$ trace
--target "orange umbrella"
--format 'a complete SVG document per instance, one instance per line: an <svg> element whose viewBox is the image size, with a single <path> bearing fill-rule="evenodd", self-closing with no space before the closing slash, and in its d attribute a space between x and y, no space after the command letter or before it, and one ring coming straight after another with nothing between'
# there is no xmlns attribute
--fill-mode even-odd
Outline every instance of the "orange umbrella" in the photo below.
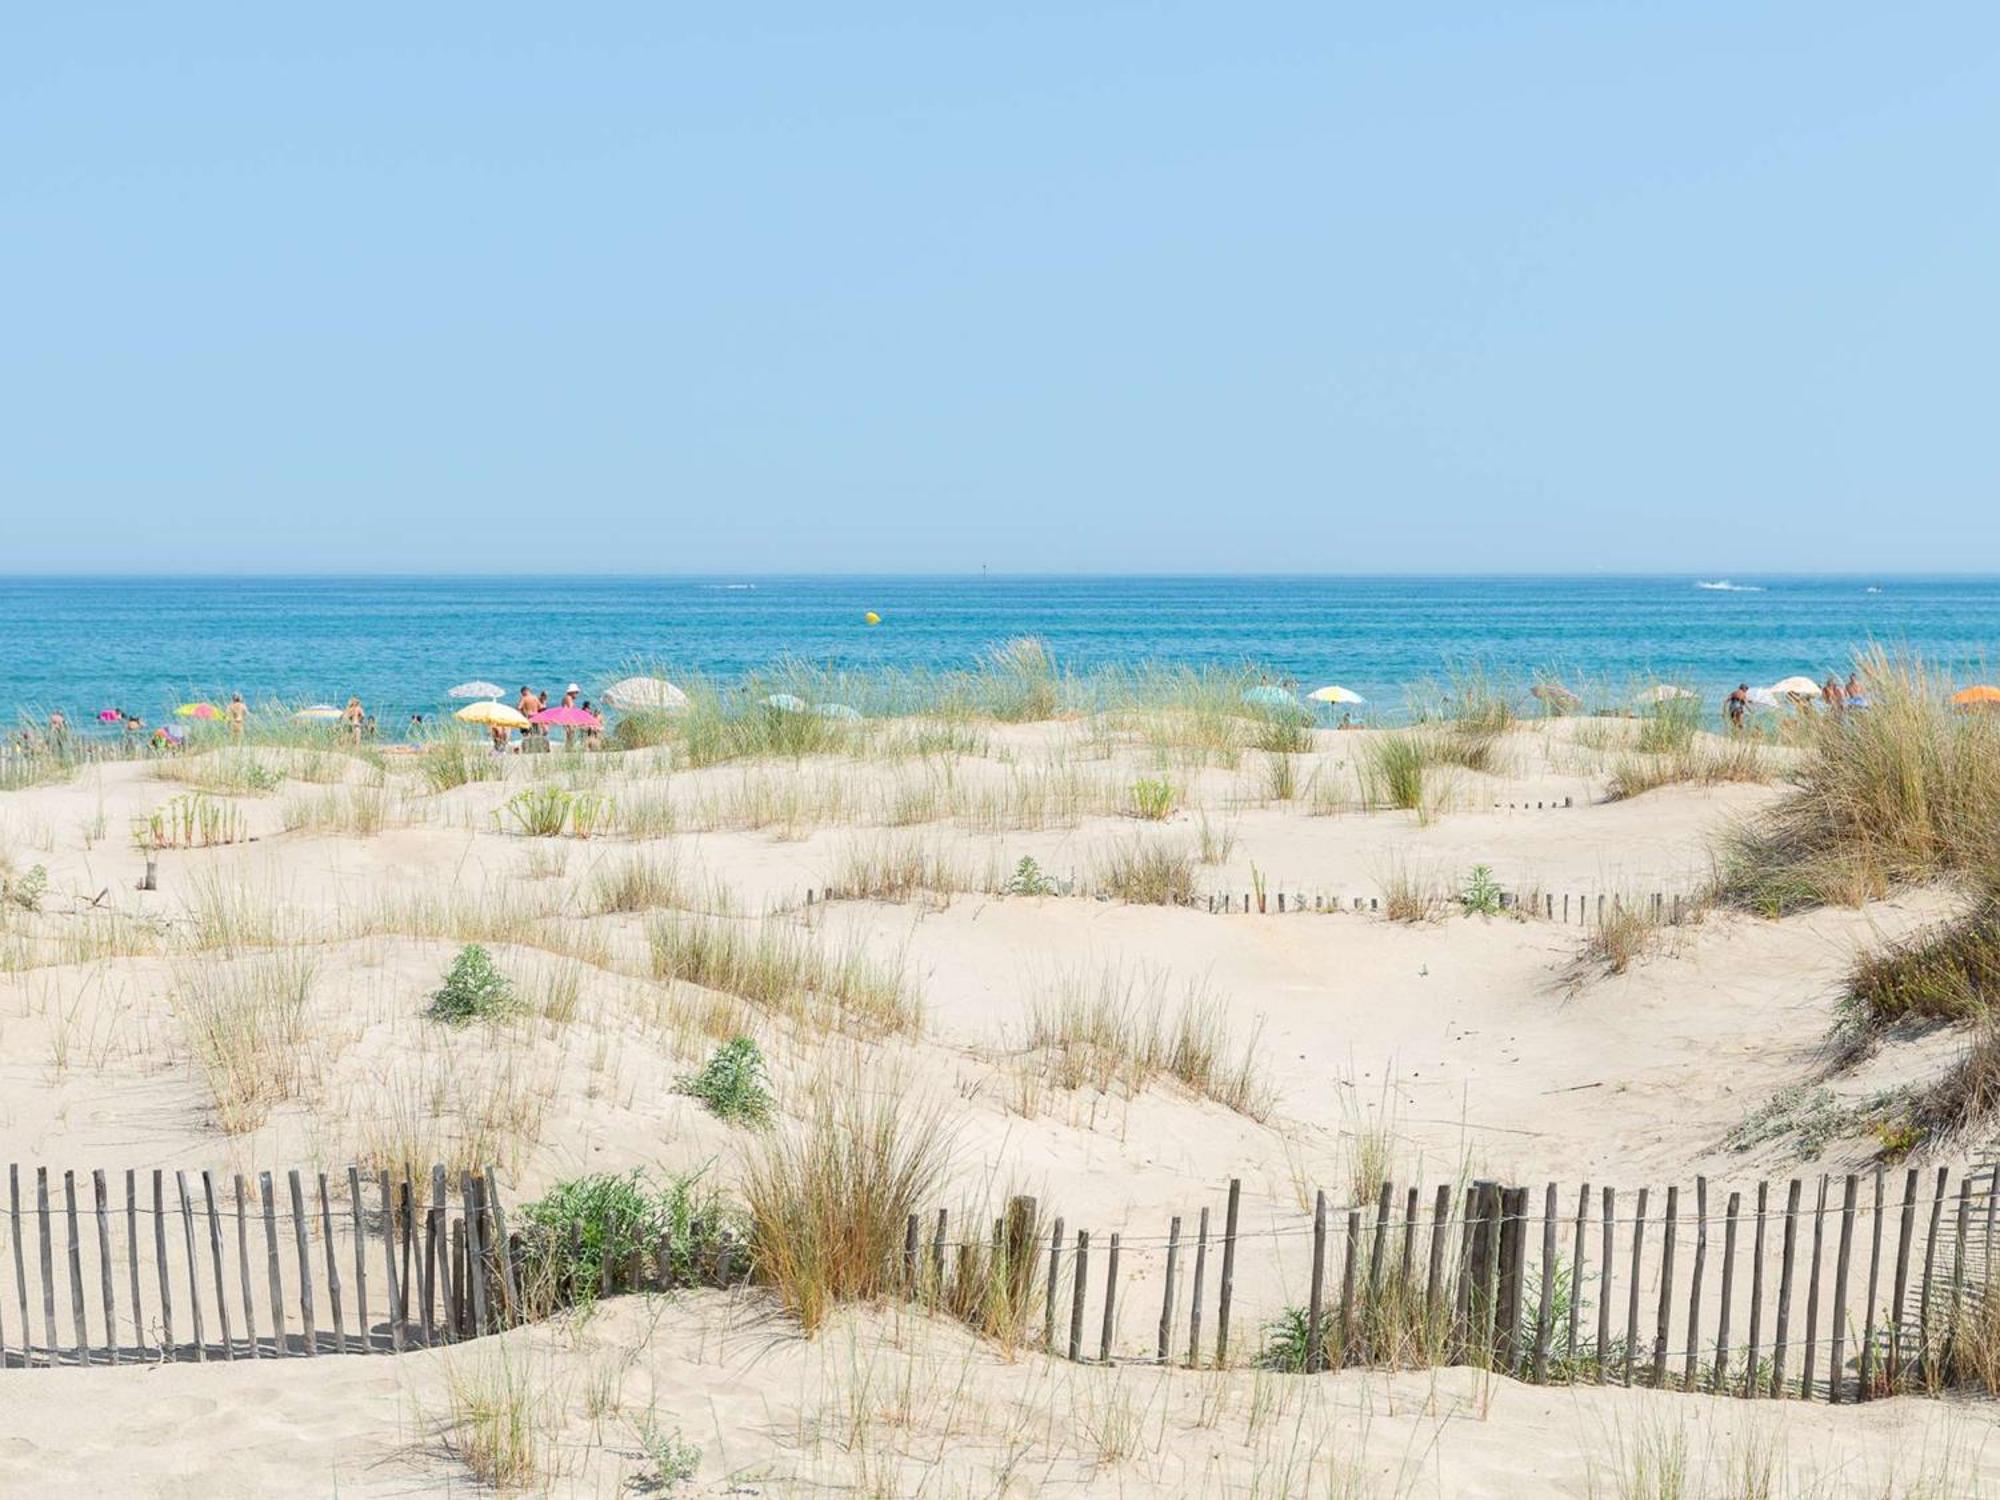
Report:
<svg viewBox="0 0 2000 1500"><path fill-rule="evenodd" d="M1983 684L1977 684L1962 690L1952 696L1951 703L1963 707L2000 705L2000 687Z"/></svg>

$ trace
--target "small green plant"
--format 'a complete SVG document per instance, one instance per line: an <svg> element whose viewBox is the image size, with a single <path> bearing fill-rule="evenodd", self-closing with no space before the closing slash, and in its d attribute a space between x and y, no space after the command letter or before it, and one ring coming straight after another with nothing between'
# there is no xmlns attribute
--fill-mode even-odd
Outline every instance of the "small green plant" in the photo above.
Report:
<svg viewBox="0 0 2000 1500"><path fill-rule="evenodd" d="M1265 874L1253 861L1249 870L1257 908L1260 913L1266 910L1267 896L1267 879Z"/></svg>
<svg viewBox="0 0 2000 1500"><path fill-rule="evenodd" d="M526 835L533 837L558 837L563 833L570 820L574 799L571 793L559 786L547 784L527 789L517 794L504 805L503 810Z"/></svg>
<svg viewBox="0 0 2000 1500"><path fill-rule="evenodd" d="M1373 805L1422 812L1424 805L1426 769L1431 757L1427 741L1413 730L1381 736L1366 745L1363 757L1363 781L1368 801Z"/></svg>
<svg viewBox="0 0 2000 1500"><path fill-rule="evenodd" d="M655 1187L637 1169L627 1174L599 1173L561 1181L523 1209L527 1262L537 1275L533 1292L549 1306L593 1301L601 1288L606 1266L621 1274L636 1262L647 1275L663 1270L670 1285L685 1285L697 1280L706 1259L719 1248L728 1225L719 1198L702 1186L700 1170L672 1178Z"/></svg>
<svg viewBox="0 0 2000 1500"><path fill-rule="evenodd" d="M1283 1373L1305 1373L1314 1339L1308 1308L1292 1305L1284 1308L1277 1316L1264 1325L1262 1344L1256 1357L1258 1368ZM1327 1320L1323 1312L1318 1333L1323 1365L1327 1338Z"/></svg>
<svg viewBox="0 0 2000 1500"><path fill-rule="evenodd" d="M1143 820L1158 821L1166 819L1174 809L1175 789L1165 778L1142 778L1132 787L1132 811L1134 816Z"/></svg>
<svg viewBox="0 0 2000 1500"><path fill-rule="evenodd" d="M1906 1119L1885 1119L1877 1122L1874 1129L1880 1155L1885 1163L1896 1164L1906 1159L1925 1140L1925 1132L1921 1127Z"/></svg>
<svg viewBox="0 0 2000 1500"><path fill-rule="evenodd" d="M1046 875L1032 856L1023 856L1007 883L1004 893L1012 895L1035 896L1046 896L1058 894L1057 883Z"/></svg>
<svg viewBox="0 0 2000 1500"><path fill-rule="evenodd" d="M463 1024L475 1019L496 1019L512 1013L521 1006L510 981L495 968L486 949L477 943L461 949L448 972L441 988L433 994L428 1013L431 1018L454 1024Z"/></svg>
<svg viewBox="0 0 2000 1500"><path fill-rule="evenodd" d="M768 1088L766 1061L755 1039L740 1035L718 1046L699 1073L679 1079L676 1091L700 1100L719 1118L757 1127L768 1122L774 1101Z"/></svg>
<svg viewBox="0 0 2000 1500"><path fill-rule="evenodd" d="M1463 910L1469 915L1494 915L1500 913L1502 890L1490 867L1483 863L1474 867L1459 898Z"/></svg>
<svg viewBox="0 0 2000 1500"><path fill-rule="evenodd" d="M660 1428L650 1414L636 1423L636 1432L645 1456L645 1469L637 1479L637 1487L645 1492L656 1492L676 1486L692 1479L698 1471L702 1451L699 1445L684 1440L679 1429L667 1432Z"/></svg>
<svg viewBox="0 0 2000 1500"><path fill-rule="evenodd" d="M37 863L20 875L0 879L0 891L8 902L30 912L39 911L49 884L46 868Z"/></svg>

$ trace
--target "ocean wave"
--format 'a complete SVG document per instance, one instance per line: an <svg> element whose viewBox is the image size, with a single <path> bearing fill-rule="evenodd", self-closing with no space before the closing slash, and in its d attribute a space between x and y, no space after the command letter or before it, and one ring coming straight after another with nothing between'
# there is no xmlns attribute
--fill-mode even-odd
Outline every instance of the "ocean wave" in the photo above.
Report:
<svg viewBox="0 0 2000 1500"><path fill-rule="evenodd" d="M1761 592L1766 591L1760 586L1737 584L1727 580L1717 581L1697 581L1694 586L1701 590L1730 592Z"/></svg>

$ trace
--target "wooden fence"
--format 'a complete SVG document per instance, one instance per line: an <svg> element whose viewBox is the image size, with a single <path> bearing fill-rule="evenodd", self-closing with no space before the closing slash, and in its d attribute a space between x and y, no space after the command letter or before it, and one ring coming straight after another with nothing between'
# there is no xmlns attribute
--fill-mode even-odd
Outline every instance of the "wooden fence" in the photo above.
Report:
<svg viewBox="0 0 2000 1500"><path fill-rule="evenodd" d="M1655 924L1677 926L1694 919L1697 908L1695 896L1680 892L1552 892L1539 889L1495 891L1498 909L1565 925L1602 925L1611 914L1634 909ZM1382 896L1267 888L1263 890L1199 892L1178 904L1214 915L1262 915L1364 913L1380 914ZM1092 900L1100 895L1071 876L1057 882L1054 894ZM808 887L804 894L804 909L843 899L833 887ZM1440 891L1439 904L1454 904L1457 896Z"/></svg>
<svg viewBox="0 0 2000 1500"><path fill-rule="evenodd" d="M344 1183L323 1173L259 1173L253 1188L240 1173L226 1183L210 1172L124 1171L121 1202L101 1169L80 1181L76 1172L35 1168L30 1185L18 1164L9 1167L7 1213L14 1297L0 1296L0 1368L380 1353L467 1339L511 1325L524 1317L518 1237L509 1233L494 1171L460 1174L454 1205L443 1166L432 1168L427 1199L414 1182L347 1168Z"/></svg>
<svg viewBox="0 0 2000 1500"><path fill-rule="evenodd" d="M1253 1356L1308 1372L1352 1366L1482 1365L1531 1381L1608 1383L1754 1397L1851 1401L1942 1384L1949 1376L1954 1342L2000 1272L1993 1250L1996 1167L1963 1170L1887 1169L1723 1190L1699 1177L1692 1189L1520 1188L1487 1181L1432 1189L1383 1187L1375 1204L1330 1208L1322 1192L1311 1215L1250 1230L1242 1223L1240 1183L1232 1181L1219 1213L1173 1216L1164 1236L1102 1235L1041 1224L1031 1200L1017 1200L993 1226L990 1255L1015 1255L1030 1223L1039 1265L1014 1268L1013 1281L1037 1287L1029 1317L1044 1348L1070 1359L1222 1367ZM968 1306L978 1298L949 1292L945 1215L926 1237L912 1215L905 1248L907 1284Z"/></svg>

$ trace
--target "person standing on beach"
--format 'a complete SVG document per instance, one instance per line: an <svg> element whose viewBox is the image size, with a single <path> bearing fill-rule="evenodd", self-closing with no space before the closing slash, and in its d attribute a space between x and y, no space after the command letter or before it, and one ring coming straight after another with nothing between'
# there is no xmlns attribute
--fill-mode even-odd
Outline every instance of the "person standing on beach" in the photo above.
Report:
<svg viewBox="0 0 2000 1500"><path fill-rule="evenodd" d="M240 742L243 737L247 715L247 711L240 692L234 692L226 711L227 720L232 741Z"/></svg>
<svg viewBox="0 0 2000 1500"><path fill-rule="evenodd" d="M1864 696L1862 687L1857 673L1851 671L1844 687L1844 696L1849 706L1854 706Z"/></svg>
<svg viewBox="0 0 2000 1500"><path fill-rule="evenodd" d="M358 748L361 742L364 723L366 717L358 696L351 696L341 716L343 725L349 730L354 745Z"/></svg>
<svg viewBox="0 0 2000 1500"><path fill-rule="evenodd" d="M1739 684L1738 688L1729 694L1725 703L1726 714L1733 729L1741 730L1749 703L1748 682Z"/></svg>
<svg viewBox="0 0 2000 1500"><path fill-rule="evenodd" d="M49 719L49 734L52 745L59 751L67 746L68 730L66 717L62 710L58 709L51 712Z"/></svg>
<svg viewBox="0 0 2000 1500"><path fill-rule="evenodd" d="M1833 712L1838 713L1844 709L1845 701L1841 684L1837 676L1830 673L1822 688L1822 698Z"/></svg>

